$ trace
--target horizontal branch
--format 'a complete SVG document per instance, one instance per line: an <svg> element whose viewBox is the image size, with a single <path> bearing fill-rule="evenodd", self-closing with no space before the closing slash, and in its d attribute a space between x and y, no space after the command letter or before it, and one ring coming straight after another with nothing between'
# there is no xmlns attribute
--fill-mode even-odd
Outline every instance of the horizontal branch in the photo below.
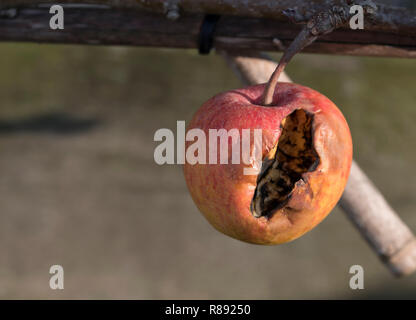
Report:
<svg viewBox="0 0 416 320"><path fill-rule="evenodd" d="M52 4L61 3L71 4L76 3L84 3L108 5L114 8L145 8L153 12L166 14L170 10L176 10L180 13L198 13L203 14L210 13L222 15L233 15L246 17L267 18L277 19L287 21L287 17L282 13L287 9L293 9L291 16L300 22L307 22L315 12L323 11L345 2L341 0L281 0L277 1L263 0L62 0L58 1L54 0L0 0L0 7L5 7L26 5L32 5L38 3L48 3ZM389 6L377 3L377 0L371 1L376 4L378 9L366 25L366 29L374 31L385 31L411 35L416 34L416 24L415 13L407 8ZM370 0L355 0L354 3L362 3L367 2Z"/></svg>
<svg viewBox="0 0 416 320"><path fill-rule="evenodd" d="M27 41L57 43L148 46L183 48L197 48L199 32L203 19L203 15L184 15L174 22L159 14L124 8L118 9L110 9L105 7L73 5L65 9L65 30L50 30L49 21L51 17L48 7L21 7L16 10L0 11L0 41ZM279 47L274 45L272 40L276 38L280 39L284 45L288 45L294 38L300 30L300 26L294 24L271 19L264 19L224 16L219 20L214 37L214 46L219 49L278 51ZM416 57L416 38L405 34L397 34L375 31L356 31L348 29L341 29L320 38L313 44L303 51L308 52L353 55Z"/></svg>

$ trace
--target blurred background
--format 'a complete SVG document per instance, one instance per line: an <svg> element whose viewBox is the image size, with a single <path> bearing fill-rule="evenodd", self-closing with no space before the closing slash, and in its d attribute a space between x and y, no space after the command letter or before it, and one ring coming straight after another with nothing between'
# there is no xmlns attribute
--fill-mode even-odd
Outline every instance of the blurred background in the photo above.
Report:
<svg viewBox="0 0 416 320"><path fill-rule="evenodd" d="M157 166L152 157L158 143L152 140L158 128L169 128L176 132L176 120L188 120L202 103L217 93L242 86L219 55L200 56L194 51L139 48L66 46L9 43L0 45L0 100L0 298L39 298L192 299L323 299L416 298L416 275L396 280L380 262L340 210L336 209L318 227L294 242L278 246L254 246L226 237L213 229L197 210L188 193L180 165ZM317 90L326 95L340 107L349 123L354 141L354 156L407 224L416 232L416 179L415 164L416 114L416 61L401 59L342 57L300 54L286 69L294 81ZM355 264L363 265L365 272L365 290L350 290L348 269ZM62 265L65 271L65 290L49 289L49 267L55 264Z"/></svg>

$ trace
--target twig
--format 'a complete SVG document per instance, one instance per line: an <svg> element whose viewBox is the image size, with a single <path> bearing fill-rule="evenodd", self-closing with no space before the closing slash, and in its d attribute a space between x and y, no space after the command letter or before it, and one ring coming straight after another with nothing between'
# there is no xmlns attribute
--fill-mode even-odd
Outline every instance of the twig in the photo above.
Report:
<svg viewBox="0 0 416 320"><path fill-rule="evenodd" d="M295 55L307 46L314 42L318 37L330 33L348 22L351 16L350 10L350 6L346 1L343 5L330 7L327 9L314 15L308 22L290 45L285 51L279 62L278 66L272 74L266 85L263 96L263 105L269 105L273 102L273 97L280 74ZM360 1L363 6L363 10L367 16L374 14L377 8L371 0L369 1Z"/></svg>
<svg viewBox="0 0 416 320"><path fill-rule="evenodd" d="M355 161L353 161L350 176L345 190L339 204L354 225L393 274L397 276L401 276L408 275L416 271L416 241L414 236L410 230L389 205L380 192L371 182L359 167ZM263 83L276 68L277 64L269 59L265 54L253 53L249 56L240 55L236 53L228 52L229 53L221 52L229 64L243 82L245 84L252 84ZM279 80L290 81L283 71Z"/></svg>

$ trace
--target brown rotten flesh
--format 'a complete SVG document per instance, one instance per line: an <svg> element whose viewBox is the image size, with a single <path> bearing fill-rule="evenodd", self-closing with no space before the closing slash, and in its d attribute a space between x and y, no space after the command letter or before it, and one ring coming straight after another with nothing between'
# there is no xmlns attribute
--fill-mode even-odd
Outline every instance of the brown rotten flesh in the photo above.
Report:
<svg viewBox="0 0 416 320"><path fill-rule="evenodd" d="M303 110L300 109L295 111L284 119L281 126L282 132L277 144L268 155L263 163L263 169L258 178L257 185L251 205L252 214L257 218L263 216L268 218L272 216L275 211L286 205L297 182L302 179L303 174L309 171L313 171L319 163L319 157L313 146L312 131L313 115L309 114Z"/></svg>

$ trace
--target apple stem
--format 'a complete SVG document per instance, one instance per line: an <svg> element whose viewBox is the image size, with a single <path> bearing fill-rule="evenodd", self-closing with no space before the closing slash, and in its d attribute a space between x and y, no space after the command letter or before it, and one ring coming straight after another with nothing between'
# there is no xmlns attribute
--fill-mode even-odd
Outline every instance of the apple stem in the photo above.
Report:
<svg viewBox="0 0 416 320"><path fill-rule="evenodd" d="M290 45L284 52L280 60L278 65L267 83L263 94L262 101L263 105L269 106L273 103L277 103L273 99L280 75L286 66L293 57L305 47L313 42L321 35L327 34L347 23L351 17L352 13L350 13L350 1L345 1L340 5L335 5L325 11L315 14L307 23ZM366 1L361 1L366 15L374 14L378 7L370 0ZM294 14L292 8L291 10L284 12L290 19Z"/></svg>
<svg viewBox="0 0 416 320"><path fill-rule="evenodd" d="M299 52L305 47L311 43L316 40L317 36L314 36L307 27L301 31L295 39L285 51L279 62L279 63L266 85L263 95L262 104L266 106L270 106L273 102L273 98L277 85L280 75L284 70L286 66L290 61L293 57L293 56Z"/></svg>

